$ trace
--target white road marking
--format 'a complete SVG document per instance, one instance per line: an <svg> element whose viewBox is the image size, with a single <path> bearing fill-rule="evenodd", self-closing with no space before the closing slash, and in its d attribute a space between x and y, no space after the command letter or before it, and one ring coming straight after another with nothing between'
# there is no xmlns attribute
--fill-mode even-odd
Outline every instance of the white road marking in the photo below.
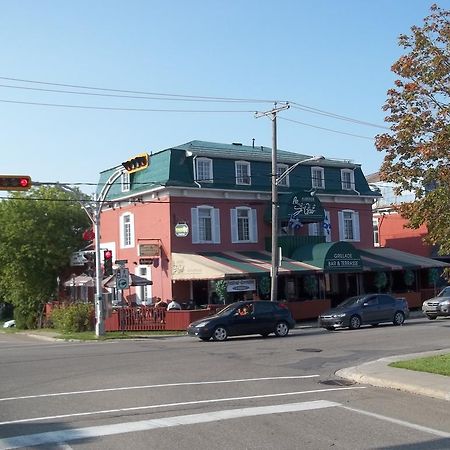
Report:
<svg viewBox="0 0 450 450"><path fill-rule="evenodd" d="M423 426L391 417L378 414L367 411L362 410L355 408L344 406L342 408L372 417L406 427L431 434L437 436L445 438L450 438L450 433L446 432Z"/></svg>
<svg viewBox="0 0 450 450"><path fill-rule="evenodd" d="M0 425L7 425L59 419L78 417L104 414L119 413L142 410L181 406L206 404L211 403L216 403L234 401L259 399L309 394L314 393L320 393L336 391L363 389L367 388L363 386L354 386L352 387L344 387L321 389L312 390L259 395L240 397L222 398L171 403L155 405L148 405L144 406L95 411L49 416L22 419L0 422Z"/></svg>
<svg viewBox="0 0 450 450"><path fill-rule="evenodd" d="M106 436L135 432L146 431L154 429L213 422L238 418L292 412L307 411L340 406L340 403L331 402L323 400L316 401L257 407L243 408L226 410L196 414L176 416L157 419L125 423L82 428L61 430L57 431L18 436L14 436L0 440L0 450L9 450L24 447L30 447L40 445L46 445L83 439L89 439Z"/></svg>
<svg viewBox="0 0 450 450"><path fill-rule="evenodd" d="M137 386L127 386L123 387L89 390L42 394L23 396L0 398L0 402L7 401L27 399L63 396L87 394L109 392L131 390L156 388L165 387L173 387L199 385L218 384L235 383L261 381L276 380L299 379L303 379L319 377L321 375L313 374L315 375L294 376L272 377L268 377L244 379L221 380L174 383L160 384Z"/></svg>

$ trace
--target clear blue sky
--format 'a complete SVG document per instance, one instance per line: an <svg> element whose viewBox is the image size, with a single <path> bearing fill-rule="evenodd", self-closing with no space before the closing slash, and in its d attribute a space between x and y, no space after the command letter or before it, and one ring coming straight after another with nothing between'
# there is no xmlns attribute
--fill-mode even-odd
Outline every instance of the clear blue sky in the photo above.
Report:
<svg viewBox="0 0 450 450"><path fill-rule="evenodd" d="M432 3L424 0L270 0L226 0L118 1L0 0L0 77L112 89L192 96L284 100L382 126L384 122L383 104L394 79L389 67L403 52L397 45L398 34L409 33L411 25L421 25ZM251 111L271 109L272 103L218 103L139 99L84 95L17 89L8 86L110 94L115 92L80 89L0 79L0 100L112 108L242 111L225 113L124 111L72 108L0 102L0 174L30 174L32 179L40 182L96 183L100 171L117 165L138 153L156 151L193 140L251 144L271 146L271 124L268 118L255 119ZM350 160L361 164L366 175L378 170L383 157L374 147L372 136L384 130L294 109L282 113L278 122L278 147L283 150ZM331 132L281 119L281 117L319 127L366 137L362 138ZM441 7L449 8L447 0L438 2ZM91 192L93 188L82 186L83 191Z"/></svg>

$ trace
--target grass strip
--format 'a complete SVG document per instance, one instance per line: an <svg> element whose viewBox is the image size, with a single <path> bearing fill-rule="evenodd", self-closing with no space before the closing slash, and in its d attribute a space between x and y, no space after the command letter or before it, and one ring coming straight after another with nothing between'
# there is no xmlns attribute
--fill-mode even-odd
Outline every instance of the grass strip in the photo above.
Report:
<svg viewBox="0 0 450 450"><path fill-rule="evenodd" d="M402 361L394 362L388 365L391 367L400 368L416 371L425 372L447 376L450 376L450 354L442 354L433 356Z"/></svg>

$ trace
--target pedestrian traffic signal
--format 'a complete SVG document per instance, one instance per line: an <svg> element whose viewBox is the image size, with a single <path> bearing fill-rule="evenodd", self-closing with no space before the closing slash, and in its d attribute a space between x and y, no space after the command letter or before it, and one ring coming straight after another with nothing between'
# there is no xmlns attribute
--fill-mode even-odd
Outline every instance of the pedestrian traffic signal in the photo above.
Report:
<svg viewBox="0 0 450 450"><path fill-rule="evenodd" d="M0 190L5 190L20 191L29 190L32 184L30 176L8 175L0 175Z"/></svg>
<svg viewBox="0 0 450 450"><path fill-rule="evenodd" d="M122 163L122 165L128 173L131 173L139 171L144 169L148 167L149 165L149 155L146 153L141 153L143 154L139 154L132 158Z"/></svg>
<svg viewBox="0 0 450 450"><path fill-rule="evenodd" d="M105 278L106 276L110 276L113 274L113 270L112 251L107 249L108 250L104 250L103 257L104 255L104 260L103 271Z"/></svg>

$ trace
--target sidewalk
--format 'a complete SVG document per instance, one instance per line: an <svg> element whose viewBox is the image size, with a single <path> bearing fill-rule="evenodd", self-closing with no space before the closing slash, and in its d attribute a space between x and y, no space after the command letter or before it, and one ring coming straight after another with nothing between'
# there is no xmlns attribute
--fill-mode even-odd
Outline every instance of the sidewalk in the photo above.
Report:
<svg viewBox="0 0 450 450"><path fill-rule="evenodd" d="M442 350L387 357L383 358L356 366L342 369L337 371L336 375L342 378L363 384L369 384L375 386L386 388L390 388L412 393L450 401L450 377L446 376L397 368L389 367L388 364L398 361L430 356L447 353L450 353L450 347Z"/></svg>

